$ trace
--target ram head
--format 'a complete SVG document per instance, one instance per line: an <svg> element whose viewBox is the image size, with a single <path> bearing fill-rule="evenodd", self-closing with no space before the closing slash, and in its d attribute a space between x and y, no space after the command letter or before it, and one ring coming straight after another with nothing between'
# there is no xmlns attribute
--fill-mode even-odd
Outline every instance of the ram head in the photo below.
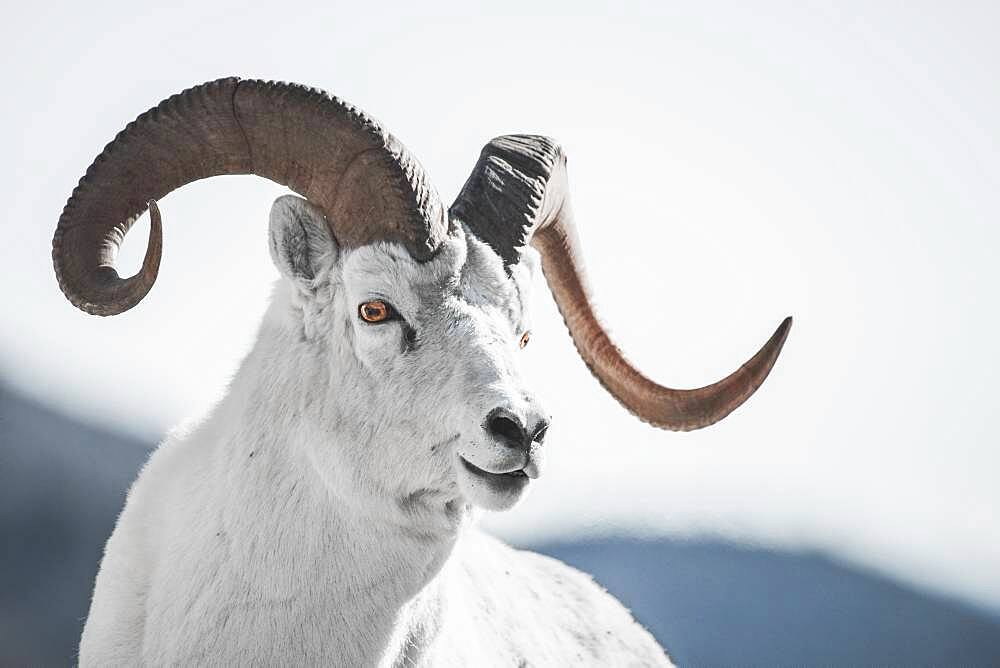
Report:
<svg viewBox="0 0 1000 668"><path fill-rule="evenodd" d="M342 100L300 85L229 78L197 86L165 100L127 126L94 162L66 205L54 236L53 259L60 288L74 305L93 315L114 315L135 306L154 285L161 257L162 223L155 201L189 182L218 175L257 174L300 194L279 198L271 213L270 248L285 285L281 345L275 344L271 374L298 373L312 394L300 409L311 461L333 488L410 498L416 495L464 500L488 509L510 508L540 471L548 416L520 374L518 356L530 336L527 304L531 275L540 266L580 356L600 383L630 412L656 427L684 431L713 425L739 406L762 384L776 360L791 326L788 318L751 359L725 379L697 390L677 390L657 384L631 365L611 339L592 309L568 192L565 154L555 142L542 136L510 135L489 141L455 203L447 210L415 157L376 121ZM149 208L151 236L140 272L124 279L114 270L117 251L132 223Z"/></svg>

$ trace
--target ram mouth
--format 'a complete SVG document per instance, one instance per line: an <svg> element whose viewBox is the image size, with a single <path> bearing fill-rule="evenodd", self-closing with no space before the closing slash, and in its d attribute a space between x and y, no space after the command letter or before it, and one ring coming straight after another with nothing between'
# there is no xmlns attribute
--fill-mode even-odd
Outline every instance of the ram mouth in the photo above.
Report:
<svg viewBox="0 0 1000 668"><path fill-rule="evenodd" d="M495 473L487 471L475 466L463 457L460 457L463 467L470 473L478 479L482 480L487 486L497 491L510 491L527 485L530 479L526 472L522 469L517 470L505 473Z"/></svg>

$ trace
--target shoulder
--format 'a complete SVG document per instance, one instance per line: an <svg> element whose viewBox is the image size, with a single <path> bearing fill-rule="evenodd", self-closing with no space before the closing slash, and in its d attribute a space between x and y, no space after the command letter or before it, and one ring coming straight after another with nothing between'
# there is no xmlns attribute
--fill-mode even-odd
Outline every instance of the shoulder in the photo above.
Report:
<svg viewBox="0 0 1000 668"><path fill-rule="evenodd" d="M525 656L560 661L570 660L595 665L670 665L668 657L650 633L637 622L626 608L590 576L555 559L525 550L514 549L491 537L482 535L468 548L470 552L479 553L479 562L468 568L475 582L471 583L487 603L494 621L504 620L503 628L513 629L511 642L521 646Z"/></svg>
<svg viewBox="0 0 1000 668"><path fill-rule="evenodd" d="M554 604L550 607L563 627L579 629L578 639L592 650L596 658L630 657L639 665L662 665L667 662L666 654L653 637L632 615L628 609L590 576L556 559L529 551L509 549L517 555L524 567L522 573L531 590L538 592L539 597L550 600Z"/></svg>

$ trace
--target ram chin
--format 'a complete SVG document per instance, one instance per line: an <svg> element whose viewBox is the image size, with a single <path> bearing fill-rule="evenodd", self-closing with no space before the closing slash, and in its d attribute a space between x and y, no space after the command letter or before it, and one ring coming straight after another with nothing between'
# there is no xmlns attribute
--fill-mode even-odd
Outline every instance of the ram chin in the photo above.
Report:
<svg viewBox="0 0 1000 668"><path fill-rule="evenodd" d="M478 467L459 455L456 467L459 487L466 498L471 504L484 510L497 511L505 511L514 507L527 491L531 478L522 470L505 473L494 473Z"/></svg>

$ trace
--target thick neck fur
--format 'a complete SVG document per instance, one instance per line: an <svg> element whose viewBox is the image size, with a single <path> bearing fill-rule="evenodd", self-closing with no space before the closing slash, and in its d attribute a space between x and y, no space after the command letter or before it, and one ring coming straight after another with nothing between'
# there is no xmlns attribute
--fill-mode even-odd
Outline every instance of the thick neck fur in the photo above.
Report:
<svg viewBox="0 0 1000 668"><path fill-rule="evenodd" d="M357 480L357 471L323 470L328 462L318 460L326 448L363 449L377 457L379 443L355 441L367 431L351 422L350 410L339 416L328 413L343 410L343 402L331 400L342 391L331 377L329 365L354 364L349 354L330 360L326 351L318 353L315 347L328 344L307 336L283 311L297 307L281 286L264 322L256 344L235 377L230 392L202 427L202 434L219 444L213 463L227 483L218 507L218 538L225 542L229 564L225 568L246 605L259 606L264 614L274 606L295 606L297 614L287 617L316 623L317 629L300 629L306 637L329 637L345 665L369 665L396 660L405 645L413 653L417 637L433 633L438 604L432 583L450 555L468 511L440 492L379 489L377 484Z"/></svg>

